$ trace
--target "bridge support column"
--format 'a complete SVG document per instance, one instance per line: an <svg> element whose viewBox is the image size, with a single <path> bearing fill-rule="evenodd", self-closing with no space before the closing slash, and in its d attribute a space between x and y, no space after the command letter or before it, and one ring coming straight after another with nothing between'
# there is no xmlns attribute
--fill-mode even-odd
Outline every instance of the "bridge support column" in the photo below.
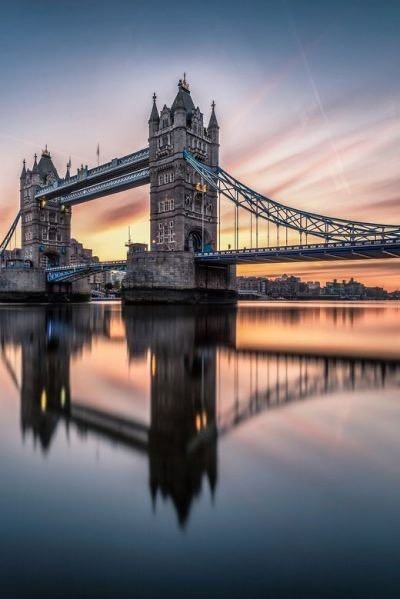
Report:
<svg viewBox="0 0 400 599"><path fill-rule="evenodd" d="M165 303L170 304L230 304L235 303L237 298L236 283L236 270L234 266L215 266L196 264L193 252L187 251L160 251L138 252L130 250L128 254L127 267L127 274L122 285L122 297L125 304Z"/></svg>

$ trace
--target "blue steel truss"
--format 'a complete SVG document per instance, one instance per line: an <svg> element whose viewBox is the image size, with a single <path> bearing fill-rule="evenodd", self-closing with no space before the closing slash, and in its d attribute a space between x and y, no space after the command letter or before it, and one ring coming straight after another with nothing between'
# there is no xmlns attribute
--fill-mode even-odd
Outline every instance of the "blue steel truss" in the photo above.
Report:
<svg viewBox="0 0 400 599"><path fill-rule="evenodd" d="M184 157L190 166L214 189L234 203L237 208L243 208L256 217L256 223L259 218L269 221L278 227L282 226L297 231L300 235L300 239L304 233L307 242L308 235L315 236L321 238L326 242L360 242L364 241L385 243L389 241L400 241L400 225L389 225L348 220L326 216L289 207L256 192L234 178L220 167L212 168L200 162L189 152L184 150Z"/></svg>
<svg viewBox="0 0 400 599"><path fill-rule="evenodd" d="M116 158L111 161L90 169L81 171L78 175L73 176L68 179L61 179L48 186L41 188L35 195L36 199L42 199L50 197L54 197L68 193L79 186L92 183L101 178L114 176L132 166L139 165L147 166L149 158L149 147L138 151L120 158Z"/></svg>
<svg viewBox="0 0 400 599"><path fill-rule="evenodd" d="M61 196L58 198L58 202L67 206L75 205L83 202L115 193L117 193L136 186L143 185L150 182L149 168L145 168L137 171L107 180L103 182L88 186L72 192L65 196Z"/></svg>
<svg viewBox="0 0 400 599"><path fill-rule="evenodd" d="M3 256L3 253L7 248L13 236L21 216L21 212L19 210L16 217L6 235L0 245L0 260Z"/></svg>
<svg viewBox="0 0 400 599"><path fill-rule="evenodd" d="M302 245L281 246L258 248L249 248L204 252L199 252L194 255L197 262L219 265L226 264L283 263L313 261L348 260L400 258L400 238L399 240L375 241L347 242L330 242Z"/></svg>
<svg viewBox="0 0 400 599"><path fill-rule="evenodd" d="M97 262L73 265L62 267L51 267L46 269L46 274L47 282L51 283L64 282L69 282L90 276L99 272L113 270L122 271L126 271L126 261L119 261Z"/></svg>

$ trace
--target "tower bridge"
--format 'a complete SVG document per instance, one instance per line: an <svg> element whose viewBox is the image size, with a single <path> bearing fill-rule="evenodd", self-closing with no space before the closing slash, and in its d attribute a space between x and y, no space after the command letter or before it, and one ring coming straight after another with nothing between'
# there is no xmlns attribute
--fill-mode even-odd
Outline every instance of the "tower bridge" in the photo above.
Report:
<svg viewBox="0 0 400 599"><path fill-rule="evenodd" d="M76 205L140 186L150 184L150 249L143 252L133 243L129 248L126 264L120 264L127 272L123 287L123 298L126 303L155 302L234 302L236 298L235 268L237 264L272 263L329 260L347 260L400 258L400 225L382 224L348 220L296 209L260 194L236 179L219 165L219 130L214 101L207 126L200 108L195 106L185 77L179 81L177 94L171 106L158 111L155 93L148 123L149 129L148 147L89 169L83 164L72 177L69 163L64 178L59 175L46 146L38 162L36 155L31 170L24 164L20 179L20 204L18 213L0 246L0 260L21 221L22 260L42 273L44 284L51 285L61 282L68 284L99 269L106 269L109 263L72 267L70 258L72 209ZM232 227L234 243L224 249L221 240L221 224ZM12 285L19 273L8 273L2 268L0 276L0 288ZM226 222L224 209L228 204L233 210L232 223ZM26 273L18 275L31 280ZM249 247L244 247L244 237Z"/></svg>

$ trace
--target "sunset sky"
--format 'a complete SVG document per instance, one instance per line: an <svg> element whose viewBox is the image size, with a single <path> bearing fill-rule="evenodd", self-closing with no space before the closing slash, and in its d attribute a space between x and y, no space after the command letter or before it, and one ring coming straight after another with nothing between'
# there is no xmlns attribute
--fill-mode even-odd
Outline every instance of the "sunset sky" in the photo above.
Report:
<svg viewBox="0 0 400 599"><path fill-rule="evenodd" d="M19 180L23 157L31 168L34 154L47 144L60 175L64 176L66 163L71 155L73 173L80 164L96 164L96 147L99 142L102 162L147 146L147 125L153 91L157 92L159 108L172 104L178 80L186 70L195 104L200 106L208 122L211 100L215 100L221 132L221 166L254 189L292 206L341 217L400 224L400 2L364 0L263 0L255 2L189 2L64 0L17 1L2 5L0 24L0 70L2 86L0 109L0 238L4 235L17 211ZM74 207L72 234L103 259L124 257L129 224L135 241L149 241L148 186ZM382 262L306 264L246 267L247 274L297 274L306 279L356 278L368 284L379 284L391 289L400 288L400 260ZM229 226L225 229L224 242L229 243Z"/></svg>

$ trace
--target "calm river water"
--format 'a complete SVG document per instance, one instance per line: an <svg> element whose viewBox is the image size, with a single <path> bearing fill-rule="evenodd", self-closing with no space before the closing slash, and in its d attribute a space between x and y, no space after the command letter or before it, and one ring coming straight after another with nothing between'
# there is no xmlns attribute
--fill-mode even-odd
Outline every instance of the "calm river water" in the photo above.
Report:
<svg viewBox="0 0 400 599"><path fill-rule="evenodd" d="M0 585L2 597L274 597L400 597L400 303L273 303L241 303L236 310L224 308L203 309L166 307L121 308L117 303L62 306L0 306L0 533Z"/></svg>

